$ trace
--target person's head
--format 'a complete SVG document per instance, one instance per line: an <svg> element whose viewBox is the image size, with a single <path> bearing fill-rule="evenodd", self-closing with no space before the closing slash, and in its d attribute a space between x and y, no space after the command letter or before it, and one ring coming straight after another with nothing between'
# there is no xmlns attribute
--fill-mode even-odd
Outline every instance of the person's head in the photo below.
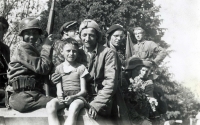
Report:
<svg viewBox="0 0 200 125"><path fill-rule="evenodd" d="M121 25L115 24L111 26L106 33L107 35L107 39L109 43L110 44L111 44L115 47L119 47L123 41L123 40L125 36L125 30L124 29Z"/></svg>
<svg viewBox="0 0 200 125"><path fill-rule="evenodd" d="M61 27L59 31L59 32L62 37L62 39L73 38L76 40L80 40L78 32L78 25L77 21L70 21L65 23L61 26Z"/></svg>
<svg viewBox="0 0 200 125"><path fill-rule="evenodd" d="M89 19L85 19L81 24L79 28L79 34L84 46L87 48L92 49L94 49L96 47L97 43L101 41L101 38L102 34L98 24L93 20Z"/></svg>
<svg viewBox="0 0 200 125"><path fill-rule="evenodd" d="M0 16L0 41L4 40L3 39L4 34L7 32L9 25L6 19L2 16Z"/></svg>
<svg viewBox="0 0 200 125"><path fill-rule="evenodd" d="M78 51L79 47L78 43L75 39L71 38L67 38L67 39L61 41L61 45L62 49L61 48L61 53L65 59L65 61L69 62L70 63L74 63L72 62L76 61L78 55Z"/></svg>
<svg viewBox="0 0 200 125"><path fill-rule="evenodd" d="M39 20L33 17L30 17L22 19L19 25L19 33L18 35L22 37L24 42L30 43L31 44L35 46L35 44L42 33L42 30L39 25Z"/></svg>
<svg viewBox="0 0 200 125"><path fill-rule="evenodd" d="M129 74L132 78L136 78L134 77L138 76L142 79L147 79L149 75L151 72L151 70L150 70L152 66L152 62L143 60L137 57L130 57L127 62L125 69L127 72L128 70L130 74Z"/></svg>
<svg viewBox="0 0 200 125"><path fill-rule="evenodd" d="M140 27L135 27L134 30L134 34L137 41L139 42L143 41L145 36L145 32L144 29L143 29Z"/></svg>

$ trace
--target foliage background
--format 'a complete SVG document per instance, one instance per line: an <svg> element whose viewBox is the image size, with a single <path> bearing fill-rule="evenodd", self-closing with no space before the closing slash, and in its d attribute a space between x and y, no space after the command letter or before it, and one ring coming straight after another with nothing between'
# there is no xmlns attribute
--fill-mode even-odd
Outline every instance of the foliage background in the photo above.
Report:
<svg viewBox="0 0 200 125"><path fill-rule="evenodd" d="M169 45L164 41L160 39L164 34L165 29L160 27L162 20L158 14L160 7L155 5L153 0L56 0L55 12L54 28L53 33L57 34L59 29L65 22L73 20L77 20L79 23L83 20L87 18L94 19L100 26L104 35L106 31L111 25L116 24L120 24L124 26L128 31L132 31L132 27L140 26L144 28L146 32L146 38L154 41L159 44L164 48L168 50L170 56ZM159 69L160 76L155 84L159 87L164 91L166 100L168 104L168 111L165 116L166 120L169 119L179 119L186 120L193 115L198 111L199 105L195 99L193 93L189 89L184 87L179 83L172 79L173 74L171 74L165 64L162 64ZM17 35L18 29L18 25L19 21L25 17L30 16L35 16L39 18L41 23L41 26L45 31L47 22L51 1L45 0L1 0L0 7L1 5L1 14L8 19L10 26L8 32L5 36L5 43L11 46L21 39ZM132 40L135 44L136 41L132 33Z"/></svg>

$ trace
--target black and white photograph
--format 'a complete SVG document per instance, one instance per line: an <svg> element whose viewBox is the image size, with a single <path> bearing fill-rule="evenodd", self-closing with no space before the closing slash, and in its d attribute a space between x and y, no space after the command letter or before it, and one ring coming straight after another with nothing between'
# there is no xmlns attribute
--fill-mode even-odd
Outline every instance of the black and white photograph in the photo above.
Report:
<svg viewBox="0 0 200 125"><path fill-rule="evenodd" d="M0 0L0 125L200 125L200 79L199 75L200 67L200 43L199 39L200 27L200 0Z"/></svg>

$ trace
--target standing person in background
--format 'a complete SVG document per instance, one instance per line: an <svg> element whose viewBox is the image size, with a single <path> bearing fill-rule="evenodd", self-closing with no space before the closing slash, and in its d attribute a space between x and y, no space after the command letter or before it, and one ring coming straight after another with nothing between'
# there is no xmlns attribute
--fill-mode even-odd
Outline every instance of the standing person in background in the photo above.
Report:
<svg viewBox="0 0 200 125"><path fill-rule="evenodd" d="M106 33L107 39L106 47L107 45L107 47L112 49L117 52L119 62L119 66L120 70L122 65L124 68L125 55L125 51L122 50L123 47L122 46L123 42L126 42L124 41L125 35L125 30L122 26L118 24L115 24L111 26Z"/></svg>
<svg viewBox="0 0 200 125"><path fill-rule="evenodd" d="M81 43L78 30L79 26L77 21L71 21L67 22L61 26L60 30L59 31L60 35L62 36L61 39L62 40L69 38L73 38L74 39L79 43L79 47L82 46L82 43Z"/></svg>
<svg viewBox="0 0 200 125"><path fill-rule="evenodd" d="M7 32L9 25L6 19L2 16L0 16L0 107L3 106L5 106L5 86L6 82L8 82L7 76L6 73L7 75L8 64L10 61L10 52L9 47L5 44L3 42L3 38L5 33Z"/></svg>
<svg viewBox="0 0 200 125"><path fill-rule="evenodd" d="M121 124L127 124L127 117L128 116L124 116L121 114L126 114L123 112L127 112L125 102L123 101L122 90L124 86L121 85L126 83L124 80L124 75L123 71L125 59L125 51L123 45L125 42L125 30L122 25L116 24L115 24L111 26L106 33L107 41L105 45L107 47L113 50L117 53L118 75L119 76L116 84L119 84L119 87L115 96L114 97L112 111L113 118L116 119L116 123ZM122 122L125 121L126 123Z"/></svg>
<svg viewBox="0 0 200 125"><path fill-rule="evenodd" d="M133 57L134 56L141 58L141 59L150 61L154 64L158 65L162 62L165 57L166 57L167 53L164 49L154 42L153 41L145 40L145 33L144 29L141 28L141 27L138 27L134 28L134 34L137 41L137 45L136 43L133 47L134 49L134 53Z"/></svg>
<svg viewBox="0 0 200 125"><path fill-rule="evenodd" d="M79 31L80 37L83 43L83 47L82 47L87 56L88 64L88 68L89 74L87 78L86 77L88 95L89 95L89 116L95 119L97 115L101 115L109 119L111 115L111 111L113 103L113 96L114 96L118 86L117 82L118 78L117 70L118 72L117 56L116 52L111 49L110 49L99 44L101 41L102 34L98 24L93 20L89 19L85 19L81 24L79 28Z"/></svg>
<svg viewBox="0 0 200 125"><path fill-rule="evenodd" d="M51 62L53 40L52 35L49 35L46 39L42 48L41 53L38 52L35 46L35 43L41 35L42 34L42 30L39 25L39 21L36 18L30 17L26 18L25 18L20 22L19 27L19 36L21 36L23 40L19 42L14 46L12 51L11 52L11 61L9 64L8 77L9 81L9 85L11 85L12 86L14 91L11 95L9 99L9 105L14 109L20 112L26 112L46 107L46 103L52 99L52 97L46 97L43 90L44 80L44 75L48 75L51 70L52 66L52 60Z"/></svg>

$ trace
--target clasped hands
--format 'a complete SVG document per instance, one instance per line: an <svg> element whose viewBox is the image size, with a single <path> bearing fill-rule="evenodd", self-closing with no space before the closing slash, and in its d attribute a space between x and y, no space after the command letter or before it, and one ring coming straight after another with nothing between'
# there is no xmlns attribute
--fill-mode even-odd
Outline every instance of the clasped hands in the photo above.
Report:
<svg viewBox="0 0 200 125"><path fill-rule="evenodd" d="M63 92L57 92L57 96L58 100L62 103L64 103L68 105L69 105L73 102L74 98L75 97L71 96L64 97Z"/></svg>

